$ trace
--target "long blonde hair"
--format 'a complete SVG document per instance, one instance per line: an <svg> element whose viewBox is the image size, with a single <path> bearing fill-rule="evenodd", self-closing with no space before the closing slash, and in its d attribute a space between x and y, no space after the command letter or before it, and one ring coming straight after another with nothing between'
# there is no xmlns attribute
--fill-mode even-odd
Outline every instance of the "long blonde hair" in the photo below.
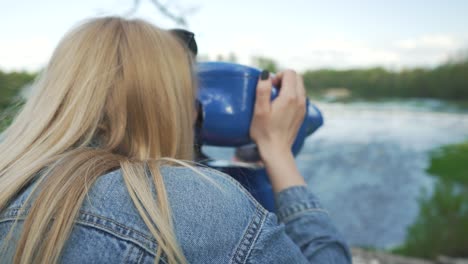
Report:
<svg viewBox="0 0 468 264"><path fill-rule="evenodd" d="M128 20L116 17L106 17L89 20L72 30L61 40L48 65L34 84L32 94L12 124L4 133L0 148L0 211L4 210L21 189L37 178L31 207L23 226L14 257L14 263L56 263L60 258L60 253L70 234L75 218L91 184L100 176L120 167L129 193L144 222L158 243L156 258L157 263L163 252L169 263L184 263L186 260L175 236L168 199L159 169L163 161L193 160L193 128L195 91L191 57L183 44L169 32L158 28L142 20ZM152 179L157 195L155 199L147 179Z"/></svg>

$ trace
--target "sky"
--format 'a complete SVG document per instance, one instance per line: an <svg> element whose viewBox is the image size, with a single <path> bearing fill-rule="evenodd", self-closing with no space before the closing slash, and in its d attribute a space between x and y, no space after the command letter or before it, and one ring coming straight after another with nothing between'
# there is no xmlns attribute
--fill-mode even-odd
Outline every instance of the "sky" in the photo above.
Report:
<svg viewBox="0 0 468 264"><path fill-rule="evenodd" d="M219 55L227 56L233 52L240 63L251 64L252 56L263 56L275 59L282 68L292 68L299 71L323 68L348 69L380 66L395 70L418 67L433 67L450 59L455 59L468 53L468 0L396 0L392 1L374 0L329 0L325 1L307 0L238 0L234 1L210 0L160 0L176 13L184 13L188 23L188 29L195 33L200 53L204 59L213 60ZM0 0L0 70L8 71L19 70L36 71L45 66L55 47L67 31L84 19L104 15L126 15L133 5L133 0L84 0L76 1L54 0ZM141 4L138 10L129 17L143 18L163 28L174 28L178 25L166 18L151 4L151 0L140 0Z"/></svg>

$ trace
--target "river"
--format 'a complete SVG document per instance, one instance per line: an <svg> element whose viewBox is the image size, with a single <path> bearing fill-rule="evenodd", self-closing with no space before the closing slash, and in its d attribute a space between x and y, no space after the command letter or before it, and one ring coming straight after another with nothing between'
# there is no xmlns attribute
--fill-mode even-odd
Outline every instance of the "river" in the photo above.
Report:
<svg viewBox="0 0 468 264"><path fill-rule="evenodd" d="M372 103L353 103L349 104L331 103L318 103L325 117L325 125L306 140L306 144L297 158L298 164L310 187L315 191L329 211L338 227L352 245L379 248L391 248L399 245L404 241L407 227L414 222L418 214L418 198L424 189L430 194L436 179L425 172L430 162L429 154L433 149L446 144L459 142L468 139L468 112L458 111L446 103L435 101L406 101L404 102Z"/></svg>

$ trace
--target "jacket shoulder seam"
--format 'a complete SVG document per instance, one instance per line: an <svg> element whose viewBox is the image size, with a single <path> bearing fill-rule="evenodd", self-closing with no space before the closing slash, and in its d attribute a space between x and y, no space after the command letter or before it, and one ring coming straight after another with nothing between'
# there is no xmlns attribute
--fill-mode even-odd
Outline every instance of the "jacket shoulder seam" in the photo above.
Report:
<svg viewBox="0 0 468 264"><path fill-rule="evenodd" d="M251 220L242 237L239 244L238 244L232 257L230 263L234 263L238 264L245 263L252 250L253 246L257 240L261 230L265 222L267 215L264 209L257 206L254 215Z"/></svg>
<svg viewBox="0 0 468 264"><path fill-rule="evenodd" d="M75 222L78 224L85 226L92 227L111 234L119 238L133 243L140 247L153 256L155 256L155 252L157 247L157 242L151 237L141 232L116 221L102 216L93 214L88 212L80 211L79 215Z"/></svg>
<svg viewBox="0 0 468 264"><path fill-rule="evenodd" d="M131 243L141 248L149 254L155 257L155 254L157 246L157 242L151 237L139 231L124 225L114 220L80 210L77 218L75 221L76 224L93 228L112 235L117 238ZM9 208L0 216L0 223L12 221L24 221L27 216L25 211L19 214L20 208Z"/></svg>

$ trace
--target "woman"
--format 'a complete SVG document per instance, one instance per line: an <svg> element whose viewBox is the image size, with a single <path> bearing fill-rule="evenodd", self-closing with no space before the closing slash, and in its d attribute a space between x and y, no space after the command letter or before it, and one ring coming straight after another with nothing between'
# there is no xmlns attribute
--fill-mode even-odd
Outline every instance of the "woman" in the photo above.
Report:
<svg viewBox="0 0 468 264"><path fill-rule="evenodd" d="M285 71L270 79L265 72L258 84L255 111L250 134L257 143L276 195L278 215L266 212L243 188L227 175L189 163L193 158L193 126L196 116L194 103L195 93L192 55L187 51L189 46L181 40L180 33L162 30L143 21L109 17L90 20L68 33L57 47L48 65L35 84L33 93L13 123L5 132L0 148L0 223L1 263L158 263L300 263L309 261L316 263L349 263L350 257L347 248L314 196L308 190L294 163L290 148L304 114L305 93L301 78L292 71ZM281 86L279 97L271 104L269 98L272 83Z"/></svg>

